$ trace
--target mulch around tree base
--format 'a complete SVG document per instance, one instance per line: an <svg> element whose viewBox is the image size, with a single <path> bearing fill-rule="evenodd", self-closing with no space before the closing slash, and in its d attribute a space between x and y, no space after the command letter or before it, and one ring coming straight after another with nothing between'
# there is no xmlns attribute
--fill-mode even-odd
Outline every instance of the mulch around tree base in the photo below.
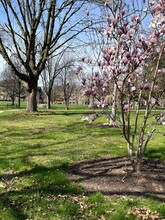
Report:
<svg viewBox="0 0 165 220"><path fill-rule="evenodd" d="M77 163L70 165L68 173L70 180L80 183L85 188L85 192L88 193L96 192L100 192L106 195L127 195L138 196L151 195L160 200L165 201L165 161L157 161L150 159L143 160L142 173L138 174L132 172L132 170L129 159L126 157L105 157L103 158L99 158L81 161Z"/></svg>

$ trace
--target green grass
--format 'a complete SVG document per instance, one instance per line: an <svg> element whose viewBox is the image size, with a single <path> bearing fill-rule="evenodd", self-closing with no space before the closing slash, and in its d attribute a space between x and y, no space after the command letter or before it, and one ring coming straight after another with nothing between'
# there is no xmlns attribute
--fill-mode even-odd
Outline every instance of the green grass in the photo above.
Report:
<svg viewBox="0 0 165 220"><path fill-rule="evenodd" d="M128 212L135 207L145 207L153 211L158 210L162 218L165 218L165 207L164 203L151 196L142 198L134 198L126 196L117 197L115 196L107 197L98 192L90 195L83 195L83 187L76 183L71 182L67 177L67 173L68 165L81 160L108 155L117 156L122 156L127 155L126 145L120 130L115 128L111 129L90 125L86 122L81 121L82 116L90 112L83 106L79 106L78 111L75 106L71 106L69 111L65 111L62 105L57 106L55 105L52 110L48 111L43 110L38 113L32 114L27 114L22 110L14 112L6 111L0 113L0 204L0 220L28 219L39 220L45 219L50 220L70 220L74 219L77 220L81 219L88 220L99 220L103 219L116 220L125 219L129 220L138 219L133 215L128 215ZM165 142L163 134L164 133L163 126L158 125L154 138L149 144L146 156L151 158L165 160ZM94 124L106 122L104 117L100 116Z"/></svg>
<svg viewBox="0 0 165 220"><path fill-rule="evenodd" d="M0 111L6 110L4 111L8 110L12 110L16 108L17 105L17 109L18 107L18 102L13 103L15 104L15 106L14 107L10 106L12 103L11 101L0 101ZM20 109L25 109L26 107L26 102L21 102L20 105Z"/></svg>

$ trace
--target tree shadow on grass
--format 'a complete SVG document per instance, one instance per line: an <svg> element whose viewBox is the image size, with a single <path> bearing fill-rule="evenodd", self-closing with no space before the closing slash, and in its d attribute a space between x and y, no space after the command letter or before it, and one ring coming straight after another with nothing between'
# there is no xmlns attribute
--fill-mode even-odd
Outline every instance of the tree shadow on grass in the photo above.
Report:
<svg viewBox="0 0 165 220"><path fill-rule="evenodd" d="M11 193L1 193L0 196L0 204L2 204L3 208L3 210L7 210L6 209L9 211L10 209L10 215L12 216L12 220L13 219L25 220L28 219L28 215L24 213L22 209L20 208L20 204L16 201L13 200L9 197L13 194ZM1 211L1 216L3 220L3 218L2 213Z"/></svg>
<svg viewBox="0 0 165 220"><path fill-rule="evenodd" d="M157 163L150 160L144 161L144 172L149 168L147 175L147 180L145 175L140 176L136 176L131 173L123 178L126 171L129 171L129 160L125 157L119 157L115 158L111 157L107 157L90 160L85 160L75 164L69 165L66 163L60 163L60 161L56 161L56 165L49 167L34 165L31 169L20 172L15 172L7 173L0 178L4 178L6 182L15 181L9 191L0 192L0 202L6 210L10 209L14 220L14 218L24 220L29 218L30 212L35 216L37 210L41 208L41 213L45 201L48 206L51 202L55 206L57 201L58 206L59 195L80 195L85 194L87 195L98 191L109 196L113 195L117 196L121 196L125 195L130 196L142 196L146 198L151 198L158 201L165 202L165 191L152 191L148 188L143 188L142 192L134 188L138 186L138 181L142 180L141 186L145 185L145 181L154 182L155 184L162 183L164 184L165 179L164 176L164 168L165 164L163 162ZM159 179L156 180L155 172L159 173ZM66 173L70 176L68 180ZM115 186L111 184L115 182ZM43 208L43 212L45 212L45 208ZM125 183L125 189L123 186Z"/></svg>
<svg viewBox="0 0 165 220"><path fill-rule="evenodd" d="M45 200L48 205L58 199L58 195L75 195L82 194L82 190L83 188L79 185L72 182L65 176L64 172L67 168L67 164L64 163L59 166L53 166L48 168L43 166L36 166L29 170L28 171L7 173L0 178L10 186L11 180L13 184L11 187L8 186L5 191L0 193L0 200L1 208L3 205L3 210L10 210L10 213L13 217L13 219L18 219L23 220L28 219L31 211L35 215L36 210L41 207L41 211ZM21 188L19 186L23 180L24 182ZM47 211L43 207L43 212ZM28 186L26 181L30 182Z"/></svg>
<svg viewBox="0 0 165 220"><path fill-rule="evenodd" d="M145 154L146 157L149 157L153 159L158 159L165 158L165 148L161 148L157 149L156 148L154 149L148 149Z"/></svg>
<svg viewBox="0 0 165 220"><path fill-rule="evenodd" d="M75 115L88 115L94 113L92 112L96 112L92 110L68 110L70 111L64 110L56 110L52 111L48 110L50 111L40 111L33 113L35 112L28 113L30 112L17 112L12 114L15 116L22 116L26 117L27 115L27 117L34 116L45 116L58 115L62 116L62 115L66 116Z"/></svg>
<svg viewBox="0 0 165 220"><path fill-rule="evenodd" d="M146 197L151 196L156 200L165 202L165 172L164 174L165 166L165 162L156 160L147 159L143 161L143 169L141 174L137 174L133 172L131 167L130 162L127 157L106 157L104 158L94 159L81 161L81 162L74 164L69 167L68 172L69 178L77 183L79 183L84 187L87 194L99 191L100 192L106 195L123 195L142 196Z"/></svg>

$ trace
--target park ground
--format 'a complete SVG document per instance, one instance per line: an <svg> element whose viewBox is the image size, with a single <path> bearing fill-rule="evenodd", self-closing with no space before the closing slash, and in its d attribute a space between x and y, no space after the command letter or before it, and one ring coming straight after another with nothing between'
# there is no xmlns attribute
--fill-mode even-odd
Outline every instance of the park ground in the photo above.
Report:
<svg viewBox="0 0 165 220"><path fill-rule="evenodd" d="M106 121L106 117L100 114L96 121L91 124L85 121L81 121L82 117L91 114L91 109L90 111L84 106L70 106L70 111L65 111L64 105L56 105L49 111L42 108L36 113L26 113L23 106L21 110L0 108L0 121L0 220L26 220L24 219L40 220L44 219L51 220L73 220L117 220L126 219L130 220L141 219L165 219L165 192L164 188L165 176L164 172L165 164L165 129L158 121L156 131L153 138L149 144L144 161L143 172L140 176L131 173L129 162L127 158L127 150L125 141L119 128L112 128L108 126L102 126ZM155 114L162 110L152 111L152 113L149 123L153 123ZM141 118L143 115L143 111L141 111Z"/></svg>

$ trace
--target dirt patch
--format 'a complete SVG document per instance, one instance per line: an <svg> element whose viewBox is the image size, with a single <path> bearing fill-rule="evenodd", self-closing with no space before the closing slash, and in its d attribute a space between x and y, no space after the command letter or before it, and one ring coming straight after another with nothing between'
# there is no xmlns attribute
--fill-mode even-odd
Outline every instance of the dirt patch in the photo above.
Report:
<svg viewBox="0 0 165 220"><path fill-rule="evenodd" d="M132 172L132 168L131 167L130 162L127 157L105 157L101 158L81 161L79 163L73 164L69 167L69 178L73 181L77 182L83 185L85 188L86 193L94 192L98 191L104 194L109 195L131 195L135 196L146 195L153 195L159 199L159 198L165 201L165 162L148 159L143 161L143 169L141 174L137 174Z"/></svg>

